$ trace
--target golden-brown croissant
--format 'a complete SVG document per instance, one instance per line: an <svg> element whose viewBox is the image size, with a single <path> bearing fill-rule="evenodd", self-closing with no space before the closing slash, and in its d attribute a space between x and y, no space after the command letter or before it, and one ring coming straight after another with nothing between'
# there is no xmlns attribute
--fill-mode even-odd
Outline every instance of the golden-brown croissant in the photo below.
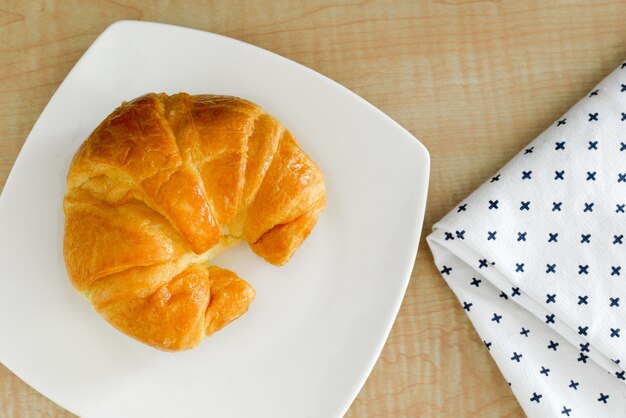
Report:
<svg viewBox="0 0 626 418"><path fill-rule="evenodd" d="M275 265L283 265L309 234L325 205L326 195L323 176L317 165L302 151L293 137L280 123L257 105L237 97L178 94L149 94L123 104L103 121L77 151L69 170L64 205L65 219L64 256L71 283L108 322L131 337L163 350L182 350L194 347L205 337L217 331L246 312L255 295L251 286L231 271L208 265L207 261L219 252L244 239L256 254Z"/></svg>

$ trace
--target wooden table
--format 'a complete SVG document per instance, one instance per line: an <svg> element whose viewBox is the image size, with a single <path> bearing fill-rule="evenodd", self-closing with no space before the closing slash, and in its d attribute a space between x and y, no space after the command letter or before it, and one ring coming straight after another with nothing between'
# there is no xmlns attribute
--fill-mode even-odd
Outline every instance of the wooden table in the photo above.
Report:
<svg viewBox="0 0 626 418"><path fill-rule="evenodd" d="M71 67L106 26L121 18L165 22L219 33L263 47L317 70L353 90L391 116L421 140L430 151L432 159L431 182L423 238L429 233L432 225L573 104L626 57L626 6L619 1L553 3L542 1L507 2L462 0L374 2L310 2L291 5L278 1L172 2L108 1L0 1L0 189L3 185L32 125ZM348 413L347 417L522 416L522 411L454 296L436 270L428 247L422 238L411 281L398 317L380 359ZM73 416L35 391L0 365L0 417L68 417Z"/></svg>

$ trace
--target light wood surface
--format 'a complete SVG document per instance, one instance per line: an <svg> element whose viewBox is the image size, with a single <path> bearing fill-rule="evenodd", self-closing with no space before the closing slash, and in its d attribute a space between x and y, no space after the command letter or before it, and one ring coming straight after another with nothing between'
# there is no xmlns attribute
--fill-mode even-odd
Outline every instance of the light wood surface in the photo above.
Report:
<svg viewBox="0 0 626 418"><path fill-rule="evenodd" d="M375 368L346 416L351 417L523 416L522 411L455 298L438 273L424 239L433 224L573 104L626 57L626 4L620 1L568 2L525 1L513 2L457 0L376 2L372 1L339 2L229 1L220 2L84 1L0 1L0 189L4 186L7 176L35 120L70 69L103 29L118 19L135 19L164 22L223 34L263 47L315 69L353 90L395 119L423 142L431 153L432 165L429 198L421 244L410 284L396 323ZM69 417L73 416L41 395L0 365L0 417Z"/></svg>

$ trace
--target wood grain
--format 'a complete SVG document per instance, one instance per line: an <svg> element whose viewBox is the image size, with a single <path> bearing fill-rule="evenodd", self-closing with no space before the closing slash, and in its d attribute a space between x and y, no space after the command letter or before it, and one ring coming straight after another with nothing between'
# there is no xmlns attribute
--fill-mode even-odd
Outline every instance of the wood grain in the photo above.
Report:
<svg viewBox="0 0 626 418"><path fill-rule="evenodd" d="M371 1L272 2L267 0L210 2L74 1L0 1L0 189L32 125L69 70L102 30L118 19L135 19L164 22L220 33L266 48L310 67L338 81L383 110L419 138L431 152L432 164L429 198L423 236L427 235L432 225L574 103L626 57L626 8L621 1L575 1L558 3L539 1L509 2L460 0L375 2ZM348 412L347 417L389 417L478 416L482 417L523 416L521 409L456 300L435 269L430 252L422 239L411 282L396 322L378 363ZM73 416L29 387L0 365L0 417L69 417Z"/></svg>

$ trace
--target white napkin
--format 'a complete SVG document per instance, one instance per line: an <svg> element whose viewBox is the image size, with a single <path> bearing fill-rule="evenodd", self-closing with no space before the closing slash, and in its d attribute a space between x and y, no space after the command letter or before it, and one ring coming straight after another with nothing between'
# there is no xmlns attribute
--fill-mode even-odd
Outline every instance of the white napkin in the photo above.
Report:
<svg viewBox="0 0 626 418"><path fill-rule="evenodd" d="M527 415L532 417L545 416L599 417L626 416L626 284L626 66L625 62L491 178L435 225L427 240L442 275L456 295Z"/></svg>

